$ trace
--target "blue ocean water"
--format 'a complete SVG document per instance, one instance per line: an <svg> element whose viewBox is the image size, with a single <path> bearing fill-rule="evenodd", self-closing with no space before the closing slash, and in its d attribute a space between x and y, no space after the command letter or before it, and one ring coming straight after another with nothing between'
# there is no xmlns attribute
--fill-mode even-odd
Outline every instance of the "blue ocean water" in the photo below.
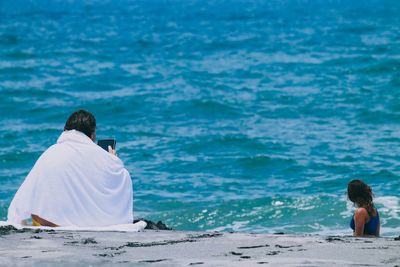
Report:
<svg viewBox="0 0 400 267"><path fill-rule="evenodd" d="M19 186L41 153L57 139L69 114L81 107L93 112L98 122L98 138L116 137L119 155L131 173L134 185L134 216L163 221L178 230L208 230L301 233L351 233L348 224L354 207L346 200L346 185L350 179L361 178L372 186L382 221L382 233L387 236L399 234L400 228L400 1L306 1L213 1L179 0L127 1L78 0L74 1L4 0L0 2L0 220L6 219L8 205Z"/></svg>

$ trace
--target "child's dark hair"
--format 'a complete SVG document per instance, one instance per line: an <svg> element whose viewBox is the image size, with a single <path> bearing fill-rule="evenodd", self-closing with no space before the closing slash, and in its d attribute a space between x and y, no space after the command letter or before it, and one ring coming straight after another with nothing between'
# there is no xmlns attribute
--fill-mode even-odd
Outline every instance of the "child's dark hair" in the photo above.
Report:
<svg viewBox="0 0 400 267"><path fill-rule="evenodd" d="M360 180L355 179L355 180L350 181L348 184L347 192L349 200L356 204L358 207L362 207L366 208L367 211L370 216L372 216L374 209L373 199L373 195L371 187L367 185L367 184Z"/></svg>

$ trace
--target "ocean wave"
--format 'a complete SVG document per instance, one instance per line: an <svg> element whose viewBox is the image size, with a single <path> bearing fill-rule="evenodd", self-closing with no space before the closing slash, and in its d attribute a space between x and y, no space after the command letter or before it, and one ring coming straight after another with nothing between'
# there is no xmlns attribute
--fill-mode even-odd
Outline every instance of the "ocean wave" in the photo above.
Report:
<svg viewBox="0 0 400 267"><path fill-rule="evenodd" d="M3 34L1 35L0 36L0 45L7 46L14 46L18 44L19 40L18 36L14 34Z"/></svg>
<svg viewBox="0 0 400 267"><path fill-rule="evenodd" d="M391 75L395 76L396 72L396 71L400 69L400 60L396 59L389 59L391 58L387 59L381 60L363 68L359 71L360 73L371 74L380 74Z"/></svg>
<svg viewBox="0 0 400 267"><path fill-rule="evenodd" d="M295 165L297 162L293 159L281 157L271 157L264 155L258 155L254 156L241 158L239 158L235 161L244 167L249 168L272 168L276 169L281 168L284 166L288 166Z"/></svg>

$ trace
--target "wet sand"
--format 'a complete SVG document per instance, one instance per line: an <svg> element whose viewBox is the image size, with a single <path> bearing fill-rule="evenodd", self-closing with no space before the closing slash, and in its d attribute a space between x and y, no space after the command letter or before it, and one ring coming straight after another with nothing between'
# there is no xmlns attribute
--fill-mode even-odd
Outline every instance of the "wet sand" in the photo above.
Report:
<svg viewBox="0 0 400 267"><path fill-rule="evenodd" d="M393 266L400 266L400 241L395 238L356 238L348 236L296 236L279 234L275 235L243 233L191 232L146 230L141 232L108 232L41 230L24 229L18 230L10 226L1 226L0 231L0 266L67 266L107 266L117 264L123 266L137 265L142 266Z"/></svg>

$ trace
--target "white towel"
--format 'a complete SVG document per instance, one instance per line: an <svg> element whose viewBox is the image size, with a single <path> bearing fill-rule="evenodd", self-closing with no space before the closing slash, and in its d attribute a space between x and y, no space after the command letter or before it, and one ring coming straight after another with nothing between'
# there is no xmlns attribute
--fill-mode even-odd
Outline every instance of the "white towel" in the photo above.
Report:
<svg viewBox="0 0 400 267"><path fill-rule="evenodd" d="M47 149L39 158L12 200L8 212L8 224L19 224L33 214L37 215L44 219L60 226L76 226L80 227L97 226L106 226L118 224L131 224L133 219L133 195L132 182L128 172L119 158L109 153L100 147L84 134L78 131L73 130L62 133L56 144Z"/></svg>
<svg viewBox="0 0 400 267"><path fill-rule="evenodd" d="M11 225L17 229L31 229L35 230L39 229L44 230L69 231L80 231L103 232L138 232L144 230L147 225L147 223L143 221L140 221L133 224L132 223L128 224L122 224L107 226L84 227L71 226L61 227L57 227L35 226L29 226L18 224L11 224L8 222L0 221L0 227L5 226Z"/></svg>

